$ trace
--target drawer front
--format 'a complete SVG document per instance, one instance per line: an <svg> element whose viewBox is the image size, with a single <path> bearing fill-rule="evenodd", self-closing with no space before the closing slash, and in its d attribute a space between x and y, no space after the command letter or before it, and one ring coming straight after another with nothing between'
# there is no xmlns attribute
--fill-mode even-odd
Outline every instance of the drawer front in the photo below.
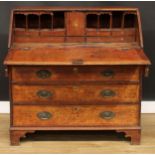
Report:
<svg viewBox="0 0 155 155"><path fill-rule="evenodd" d="M48 103L53 104L58 103L67 103L65 102L72 103L81 103L86 102L90 104L91 103L98 103L102 104L104 102L138 102L139 100L139 85L96 85L87 85L81 84L83 85L49 85L45 86L45 85L40 86L26 85L13 85L12 90L13 102L16 103L20 104L24 103L31 104L35 103L40 104Z"/></svg>
<svg viewBox="0 0 155 155"><path fill-rule="evenodd" d="M125 30L120 31L118 30L112 32L112 36L116 37L117 36L134 36L136 32L136 30L134 29L127 29Z"/></svg>
<svg viewBox="0 0 155 155"><path fill-rule="evenodd" d="M77 66L56 66L54 67L13 67L12 70L12 80L13 82L26 83L46 83L48 84L53 81L58 82L65 81L70 82L77 81L75 82L82 81L131 81L139 81L139 67L129 66L111 66L107 67L97 66L81 66L83 67Z"/></svg>
<svg viewBox="0 0 155 155"><path fill-rule="evenodd" d="M88 36L96 36L94 37L99 36L107 36L105 37L110 36L111 36L111 32L109 31L100 31L92 29L87 29L86 34Z"/></svg>
<svg viewBox="0 0 155 155"><path fill-rule="evenodd" d="M75 106L71 105L61 106L37 106L17 105L13 106L13 126L28 126L35 127L40 126L40 127L65 126L118 126L133 126L138 125L139 121L138 119L139 117L139 109L138 104L124 105L120 105L116 104L118 105L98 106L91 105Z"/></svg>

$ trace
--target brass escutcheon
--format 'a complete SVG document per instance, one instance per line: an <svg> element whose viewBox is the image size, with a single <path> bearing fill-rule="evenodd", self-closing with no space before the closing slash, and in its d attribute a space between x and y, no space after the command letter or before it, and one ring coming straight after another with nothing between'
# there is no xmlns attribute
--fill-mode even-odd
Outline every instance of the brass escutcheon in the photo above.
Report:
<svg viewBox="0 0 155 155"><path fill-rule="evenodd" d="M83 65L84 63L85 62L81 59L74 59L73 61L72 59L72 64L75 65Z"/></svg>
<svg viewBox="0 0 155 155"><path fill-rule="evenodd" d="M75 111L79 111L80 109L80 107L74 107L73 110Z"/></svg>

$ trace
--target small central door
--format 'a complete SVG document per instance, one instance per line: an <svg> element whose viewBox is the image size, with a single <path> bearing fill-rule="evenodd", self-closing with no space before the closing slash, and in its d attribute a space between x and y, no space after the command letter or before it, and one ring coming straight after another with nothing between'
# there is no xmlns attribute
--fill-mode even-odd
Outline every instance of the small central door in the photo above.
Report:
<svg viewBox="0 0 155 155"><path fill-rule="evenodd" d="M67 12L66 15L67 19L66 17L67 21L66 19L67 32L67 36L84 36L85 34L85 14L82 12Z"/></svg>

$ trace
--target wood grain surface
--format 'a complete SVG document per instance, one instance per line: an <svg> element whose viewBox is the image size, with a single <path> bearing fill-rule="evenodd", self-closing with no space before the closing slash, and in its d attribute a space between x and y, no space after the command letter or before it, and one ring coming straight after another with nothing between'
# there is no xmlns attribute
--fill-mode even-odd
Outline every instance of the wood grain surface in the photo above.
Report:
<svg viewBox="0 0 155 155"><path fill-rule="evenodd" d="M33 133L37 130L100 130L114 130L125 134L123 135L131 139L131 144L140 144L141 136L140 111L141 107L140 100L141 102L142 78L143 72L148 73L148 66L150 62L143 50L143 41L140 16L138 8L119 7L115 8L87 7L43 7L36 7L32 8L17 8L12 11L10 26L9 47L8 53L4 63L8 68L8 72L10 83L11 117L10 118L10 139L11 145L19 145L20 139L24 137L29 133Z"/></svg>
<svg viewBox="0 0 155 155"><path fill-rule="evenodd" d="M98 47L93 47L67 46L65 47L52 47L47 48L43 47L28 48L27 50L21 49L12 49L9 51L7 56L4 62L5 65L73 65L73 61L77 60L81 60L83 61L83 65L148 65L151 63L150 62L141 49L127 49L123 50L114 48L108 49L110 48Z"/></svg>
<svg viewBox="0 0 155 155"><path fill-rule="evenodd" d="M25 103L29 104L38 103L42 104L47 103L54 104L54 102L58 102L60 105L68 102L74 104L74 103L81 104L87 104L95 102L94 104L97 102L102 102L99 104L111 102L116 103L126 103L124 102L130 103L134 103L139 101L139 85L109 85L97 84L99 85L93 84L95 85L89 84L82 84L80 85L45 85L41 86L29 85L13 85L12 88L12 92L13 102L16 103ZM45 97L40 96L37 94L41 91L45 91L51 94L49 95L51 96ZM107 96L103 94L106 91L113 91L111 92L115 94L111 96Z"/></svg>
<svg viewBox="0 0 155 155"><path fill-rule="evenodd" d="M139 105L133 105L135 104L127 105L120 105L119 104L115 105L99 106L95 105L84 105L82 106L78 105L73 106L75 105L52 106L43 105L45 106L39 106L15 105L13 108L13 126L16 127L47 127L58 126L62 127L69 126L73 127L80 126L85 127L89 126L96 127L94 126L107 127L105 126L110 127L110 126L115 127L122 126L120 127L126 126L130 127L131 126L138 126L139 122L138 117ZM104 111L109 111L113 112L115 116L113 118L109 119L103 118L100 116L102 112L106 112ZM37 116L41 112L48 112L52 115L50 119L44 120L43 120Z"/></svg>
<svg viewBox="0 0 155 155"><path fill-rule="evenodd" d="M29 84L33 83L33 84L37 83L42 84L49 84L52 82L58 82L56 81L63 82L61 81L68 82L89 82L87 81L94 82L110 82L108 83L115 82L139 82L139 76L140 68L137 66L90 66L92 67L84 66L48 66L44 67L38 66L32 67L34 66L29 67L21 66L17 66L12 68L12 81L16 83L20 83L24 84L25 83ZM50 72L52 75L46 78L41 78L37 76L37 72L43 70L45 70ZM103 75L110 71L111 73L112 71L112 75L109 76Z"/></svg>

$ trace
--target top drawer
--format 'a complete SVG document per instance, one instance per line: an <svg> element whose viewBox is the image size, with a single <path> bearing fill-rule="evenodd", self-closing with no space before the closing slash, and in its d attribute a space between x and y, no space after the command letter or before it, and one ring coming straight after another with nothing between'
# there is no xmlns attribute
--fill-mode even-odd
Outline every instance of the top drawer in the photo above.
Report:
<svg viewBox="0 0 155 155"><path fill-rule="evenodd" d="M16 83L33 83L33 84L37 83L41 84L41 83L45 84L47 83L48 84L54 82L69 82L67 83L76 82L87 81L94 82L92 81L99 82L110 82L114 81L123 82L132 81L130 82L135 82L139 81L139 67L131 66L45 66L41 67L37 66L35 67L33 66L23 67L17 66L19 67L13 67L12 70L12 81Z"/></svg>

